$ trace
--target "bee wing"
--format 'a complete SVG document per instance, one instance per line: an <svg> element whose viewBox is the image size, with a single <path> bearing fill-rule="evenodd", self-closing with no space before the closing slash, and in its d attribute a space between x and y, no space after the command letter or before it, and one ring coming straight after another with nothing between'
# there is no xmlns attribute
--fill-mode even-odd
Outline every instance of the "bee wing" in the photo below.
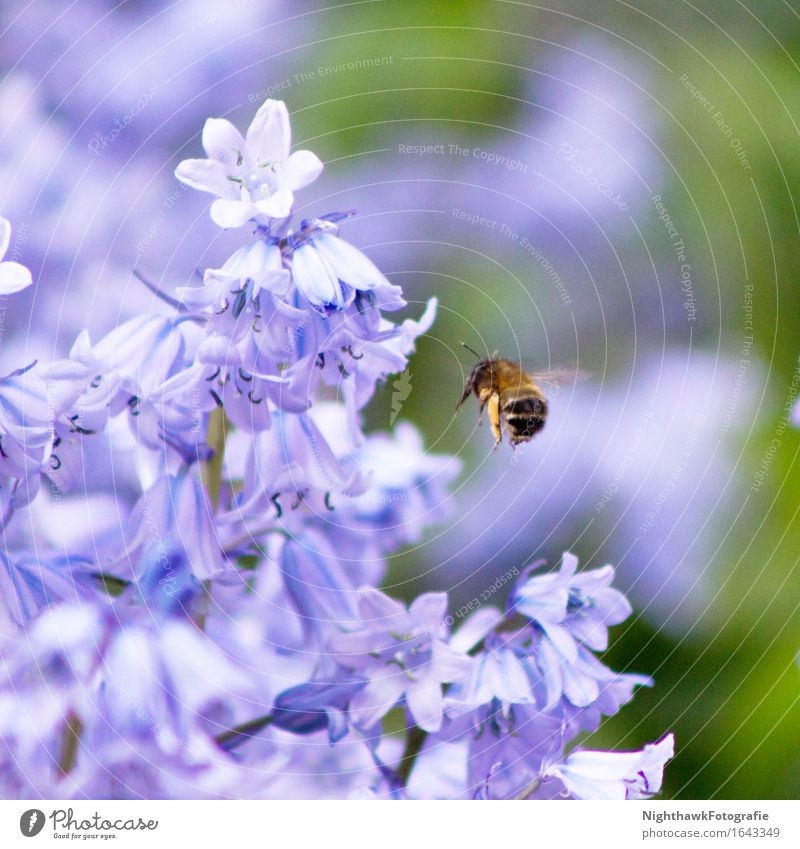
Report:
<svg viewBox="0 0 800 849"><path fill-rule="evenodd" d="M591 372L570 366L564 366L550 370L536 371L531 372L531 377L537 382L547 384L554 387L569 385L588 379L591 375Z"/></svg>

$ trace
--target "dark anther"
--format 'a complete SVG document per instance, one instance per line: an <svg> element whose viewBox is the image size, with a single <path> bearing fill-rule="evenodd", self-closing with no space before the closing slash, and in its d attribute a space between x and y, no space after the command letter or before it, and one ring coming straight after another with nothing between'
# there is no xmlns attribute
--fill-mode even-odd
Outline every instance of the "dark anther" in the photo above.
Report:
<svg viewBox="0 0 800 849"><path fill-rule="evenodd" d="M100 385L102 381L103 377L101 374L97 374L91 383L91 387L94 388L98 388Z"/></svg>
<svg viewBox="0 0 800 849"><path fill-rule="evenodd" d="M240 365L237 370L239 376L242 380L246 382L250 382L253 378L253 376L244 371Z"/></svg>
<svg viewBox="0 0 800 849"><path fill-rule="evenodd" d="M359 360L364 357L364 353L359 354L357 355L352 351L352 347L349 345L343 347L342 350L350 355L351 358L355 360Z"/></svg>
<svg viewBox="0 0 800 849"><path fill-rule="evenodd" d="M264 399L263 397L256 399L253 396L253 391L252 389L246 394L250 402L255 405L262 403Z"/></svg>
<svg viewBox="0 0 800 849"><path fill-rule="evenodd" d="M350 373L346 370L346 369L342 361L338 362L338 366L340 373L343 378L348 378Z"/></svg>
<svg viewBox="0 0 800 849"><path fill-rule="evenodd" d="M229 306L229 301L227 299L223 299L220 309L214 311L217 315L221 315L226 312Z"/></svg>
<svg viewBox="0 0 800 849"><path fill-rule="evenodd" d="M326 508L330 511L334 511L335 507L330 503L331 492L326 492L324 499L324 504Z"/></svg>
<svg viewBox="0 0 800 849"><path fill-rule="evenodd" d="M301 491L297 491L296 496L297 494L297 501L291 505L291 510L296 510L300 505L303 501L305 497L305 492Z"/></svg>
<svg viewBox="0 0 800 849"><path fill-rule="evenodd" d="M325 367L325 356L324 352L318 352L315 364L322 369Z"/></svg>
<svg viewBox="0 0 800 849"><path fill-rule="evenodd" d="M73 424L71 428L71 432L80 434L81 435L92 435L96 434L96 430L90 429L85 428L78 425Z"/></svg>
<svg viewBox="0 0 800 849"><path fill-rule="evenodd" d="M223 403L221 399L217 393L212 389L208 390L218 407L223 408Z"/></svg>
<svg viewBox="0 0 800 849"><path fill-rule="evenodd" d="M205 379L209 382L216 380L216 378L220 375L221 371L221 367L218 366L214 372L209 376Z"/></svg>
<svg viewBox="0 0 800 849"><path fill-rule="evenodd" d="M276 519L280 519L283 515L283 511L281 506L278 500L281 493L277 493L272 496L270 500L273 504L276 510Z"/></svg>
<svg viewBox="0 0 800 849"><path fill-rule="evenodd" d="M60 469L62 465L62 462L57 455L53 454L50 458L50 464L51 470L56 471Z"/></svg>

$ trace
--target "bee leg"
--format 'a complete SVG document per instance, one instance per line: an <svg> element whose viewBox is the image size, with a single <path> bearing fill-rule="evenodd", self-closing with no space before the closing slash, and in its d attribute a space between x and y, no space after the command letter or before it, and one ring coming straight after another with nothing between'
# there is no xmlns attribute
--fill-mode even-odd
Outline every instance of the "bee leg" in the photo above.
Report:
<svg viewBox="0 0 800 849"><path fill-rule="evenodd" d="M500 418L499 397L495 392L488 399L488 416L492 431L495 438L494 450L498 447L502 440L502 435Z"/></svg>

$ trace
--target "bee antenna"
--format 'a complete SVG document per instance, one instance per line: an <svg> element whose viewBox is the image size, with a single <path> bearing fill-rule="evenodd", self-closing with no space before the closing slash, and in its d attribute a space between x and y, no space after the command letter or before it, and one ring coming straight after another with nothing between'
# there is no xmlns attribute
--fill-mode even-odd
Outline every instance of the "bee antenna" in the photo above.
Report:
<svg viewBox="0 0 800 849"><path fill-rule="evenodd" d="M462 346L473 354L480 359L481 359L481 355L468 345L464 342L462 340L460 343Z"/></svg>

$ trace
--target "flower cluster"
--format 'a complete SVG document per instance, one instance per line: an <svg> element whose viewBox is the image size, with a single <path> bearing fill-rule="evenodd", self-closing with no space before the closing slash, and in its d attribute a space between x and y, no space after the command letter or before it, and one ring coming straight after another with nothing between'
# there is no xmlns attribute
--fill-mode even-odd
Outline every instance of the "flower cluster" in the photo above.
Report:
<svg viewBox="0 0 800 849"><path fill-rule="evenodd" d="M311 151L291 151L289 116L283 102L267 100L243 137L228 120L209 119L201 137L208 158L186 160L175 171L179 181L217 196L210 209L215 224L248 232L243 243L221 267L205 269L201 284L159 293L165 313L133 317L97 340L81 331L67 357L47 364L25 363L0 380L0 502L5 550L0 557L0 785L4 797L91 798L304 797L645 798L659 791L665 762L672 754L672 736L634 753L568 750L575 736L619 709L648 677L611 672L594 654L608 646L607 628L628 618L631 607L611 585L612 567L577 574L576 558L566 553L558 573L521 575L505 612L480 608L453 631L446 593L425 593L407 607L379 591L389 555L443 516L459 464L454 458L427 454L415 428L401 422L392 433L363 433L362 412L382 380L405 369L416 340L433 322L437 303L432 299L420 317L393 322L385 315L405 308L402 292L338 232L350 212L294 222L294 194L318 177L324 166ZM27 268L8 260L0 263L0 292L11 295L33 283ZM9 243L9 224L1 219L0 260Z"/></svg>

